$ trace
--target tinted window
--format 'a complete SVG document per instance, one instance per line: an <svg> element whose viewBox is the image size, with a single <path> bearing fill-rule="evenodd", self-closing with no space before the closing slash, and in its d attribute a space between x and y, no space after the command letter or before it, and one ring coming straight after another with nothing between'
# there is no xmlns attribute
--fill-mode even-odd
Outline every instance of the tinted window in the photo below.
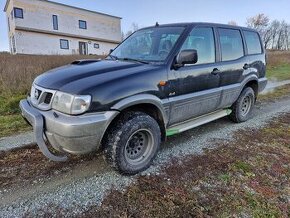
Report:
<svg viewBox="0 0 290 218"><path fill-rule="evenodd" d="M60 39L60 48L63 49L69 49L69 44L68 40Z"/></svg>
<svg viewBox="0 0 290 218"><path fill-rule="evenodd" d="M53 15L53 28L54 30L58 30L58 19L57 15Z"/></svg>
<svg viewBox="0 0 290 218"><path fill-rule="evenodd" d="M218 30L219 32L220 41L221 45L222 61L226 61L233 60L237 59L243 56L244 56L243 45L242 38L239 30L227 29L223 29L221 28Z"/></svg>
<svg viewBox="0 0 290 218"><path fill-rule="evenodd" d="M216 62L215 61L215 47L214 36L212 28L202 27L200 28L194 28L189 35L183 45L181 49L182 50L190 49L194 49L197 50L198 57L198 61L197 64L210 63Z"/></svg>
<svg viewBox="0 0 290 218"><path fill-rule="evenodd" d="M79 20L79 28L82 29L87 29L87 26L86 21Z"/></svg>
<svg viewBox="0 0 290 218"><path fill-rule="evenodd" d="M14 17L17 18L23 18L23 9L19 8L14 8Z"/></svg>
<svg viewBox="0 0 290 218"><path fill-rule="evenodd" d="M260 40L258 34L255 32L248 31L244 31L244 34L247 46L248 52L248 54L258 54L262 53L262 50Z"/></svg>

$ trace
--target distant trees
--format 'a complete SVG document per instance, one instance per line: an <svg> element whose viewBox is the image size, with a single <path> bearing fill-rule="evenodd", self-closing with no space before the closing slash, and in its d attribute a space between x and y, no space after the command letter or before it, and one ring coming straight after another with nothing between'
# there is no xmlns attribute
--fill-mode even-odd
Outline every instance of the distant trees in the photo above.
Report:
<svg viewBox="0 0 290 218"><path fill-rule="evenodd" d="M258 14L258 15L248 18L246 22L247 26L256 29L260 33L264 43L265 48L269 49L282 50L289 50L290 48L290 24L286 23L283 19L282 21L276 20L270 21L269 17L264 14Z"/></svg>

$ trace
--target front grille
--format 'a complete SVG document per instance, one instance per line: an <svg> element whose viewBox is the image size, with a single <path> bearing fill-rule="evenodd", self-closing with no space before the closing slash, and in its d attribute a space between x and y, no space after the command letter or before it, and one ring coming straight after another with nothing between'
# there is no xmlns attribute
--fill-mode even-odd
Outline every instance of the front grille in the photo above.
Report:
<svg viewBox="0 0 290 218"><path fill-rule="evenodd" d="M51 93L47 93L45 98L44 101L45 104L50 104L53 94Z"/></svg>
<svg viewBox="0 0 290 218"><path fill-rule="evenodd" d="M38 100L42 93L42 91L37 89L35 89L35 93L34 94L36 99Z"/></svg>
<svg viewBox="0 0 290 218"><path fill-rule="evenodd" d="M32 105L41 110L50 110L52 106L52 101L53 97L56 92L56 90L52 90L40 87L35 84L33 84L31 91L30 99L32 104Z"/></svg>

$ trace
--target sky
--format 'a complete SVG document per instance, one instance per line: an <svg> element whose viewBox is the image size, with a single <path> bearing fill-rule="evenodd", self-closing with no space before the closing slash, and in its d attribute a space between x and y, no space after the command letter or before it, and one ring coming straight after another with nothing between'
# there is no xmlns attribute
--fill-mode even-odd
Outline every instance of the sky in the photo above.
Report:
<svg viewBox="0 0 290 218"><path fill-rule="evenodd" d="M285 20L286 22L290 23L290 0L221 0L136 0L66 0L50 0L57 2L113 15L122 17L122 31L126 33L128 30L132 29L132 22L137 23L139 27L144 27L154 25L158 20L159 24L182 22L204 22L227 23L230 21L235 21L238 25L245 26L246 19L259 13L264 13L271 19ZM6 0L0 0L0 51L9 50L6 15L3 11Z"/></svg>

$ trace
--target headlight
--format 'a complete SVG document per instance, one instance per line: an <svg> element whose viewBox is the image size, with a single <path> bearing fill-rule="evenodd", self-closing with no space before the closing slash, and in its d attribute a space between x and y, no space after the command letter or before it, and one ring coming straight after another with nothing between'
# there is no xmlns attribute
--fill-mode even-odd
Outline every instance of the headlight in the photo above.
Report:
<svg viewBox="0 0 290 218"><path fill-rule="evenodd" d="M77 96L57 91L54 96L52 104L52 108L58 111L68 114L72 114L74 115L83 113L88 110L91 102L91 97L92 96L88 95Z"/></svg>

